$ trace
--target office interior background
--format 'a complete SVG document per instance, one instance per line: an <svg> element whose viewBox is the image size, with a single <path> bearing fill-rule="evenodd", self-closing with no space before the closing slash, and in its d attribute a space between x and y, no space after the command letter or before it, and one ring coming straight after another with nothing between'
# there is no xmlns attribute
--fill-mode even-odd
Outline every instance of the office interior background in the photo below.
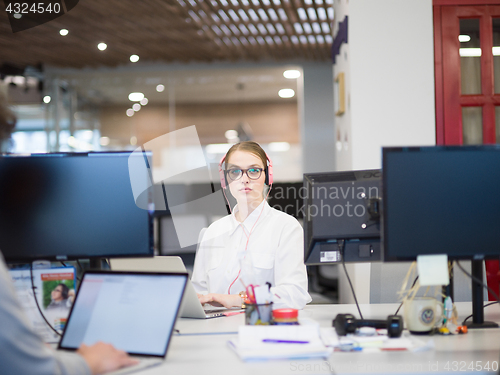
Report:
<svg viewBox="0 0 500 375"><path fill-rule="evenodd" d="M131 150L162 135L195 124L208 162L217 164L231 142L252 139L262 144L273 160L276 183L302 183L302 173L381 168L381 147L443 144L442 113L439 109L441 76L436 70L436 32L443 6L495 4L489 0L468 1L420 0L257 0L225 1L178 0L172 3L158 0L144 2L88 0L80 3L65 15L43 25L13 34L6 15L0 16L0 58L2 81L0 87L16 110L18 122L11 147L13 152ZM404 265L349 264L348 268L360 303L369 302L374 289L381 288L383 267L404 269ZM354 302L343 275L334 265L322 268L326 278L339 278L337 301L345 303ZM167 252L183 251L165 242L172 230L167 220L159 221L157 231L164 231L162 244ZM154 168L160 168L169 150L154 150ZM206 179L190 173L189 178L171 182L182 184L207 183ZM500 46L500 26L494 24L492 41ZM143 93L146 100L131 102L128 95L133 92ZM478 55L460 58L464 64L476 65ZM473 130L466 143L483 143ZM301 74L294 78L284 78L285 70L296 70ZM184 160L189 171L189 150L187 146ZM199 226L206 226L213 218L199 220Z"/></svg>

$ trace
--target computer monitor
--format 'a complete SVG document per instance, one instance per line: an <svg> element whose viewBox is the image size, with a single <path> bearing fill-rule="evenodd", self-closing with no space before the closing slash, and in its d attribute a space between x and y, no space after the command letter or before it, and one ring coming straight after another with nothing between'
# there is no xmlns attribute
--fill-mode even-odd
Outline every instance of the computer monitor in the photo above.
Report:
<svg viewBox="0 0 500 375"><path fill-rule="evenodd" d="M294 217L299 220L303 220L304 216L304 200L300 193L303 189L303 181L297 182L274 182L268 196L268 202L270 206L278 210L286 213Z"/></svg>
<svg viewBox="0 0 500 375"><path fill-rule="evenodd" d="M21 155L0 155L0 250L8 262L27 262L35 260L64 260L106 257L154 256L152 211L139 208L136 204L131 185L128 166L129 152L97 152L93 153L64 153ZM147 190L139 199L148 200L150 195ZM147 174L133 177L147 179ZM139 152L133 157L144 157Z"/></svg>
<svg viewBox="0 0 500 375"><path fill-rule="evenodd" d="M419 255L446 254L450 260L472 259L472 273L481 281L483 276L482 261L489 258L498 258L500 254L500 145L486 145L482 146L452 146L383 148L383 191L382 230L384 261L414 261ZM483 288L481 284L473 282L473 324L483 324Z"/></svg>
<svg viewBox="0 0 500 375"><path fill-rule="evenodd" d="M342 261L349 262L372 262L381 260L379 211L381 170L360 170L343 172L314 173L304 174L304 197L305 215L304 219L305 249L305 264L310 265L316 265L338 263Z"/></svg>

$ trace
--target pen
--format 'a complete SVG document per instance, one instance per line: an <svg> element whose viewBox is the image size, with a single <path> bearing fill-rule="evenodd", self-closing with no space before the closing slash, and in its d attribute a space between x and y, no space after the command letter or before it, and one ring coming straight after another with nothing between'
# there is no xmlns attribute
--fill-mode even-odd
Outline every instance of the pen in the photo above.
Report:
<svg viewBox="0 0 500 375"><path fill-rule="evenodd" d="M292 340L288 340L270 339L263 339L262 342L269 343L281 343L300 344L307 344L310 342L308 341Z"/></svg>

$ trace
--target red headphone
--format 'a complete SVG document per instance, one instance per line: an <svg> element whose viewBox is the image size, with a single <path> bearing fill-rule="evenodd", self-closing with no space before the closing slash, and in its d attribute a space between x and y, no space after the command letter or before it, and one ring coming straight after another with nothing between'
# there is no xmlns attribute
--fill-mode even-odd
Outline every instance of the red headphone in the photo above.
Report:
<svg viewBox="0 0 500 375"><path fill-rule="evenodd" d="M267 168L266 166L265 169L265 184L270 186L273 182L273 167L272 162L266 152L266 158L268 162ZM222 188L225 189L228 185L226 173L225 169L223 168L223 164L226 158L227 154L222 157L222 158L219 164L219 175L221 183Z"/></svg>

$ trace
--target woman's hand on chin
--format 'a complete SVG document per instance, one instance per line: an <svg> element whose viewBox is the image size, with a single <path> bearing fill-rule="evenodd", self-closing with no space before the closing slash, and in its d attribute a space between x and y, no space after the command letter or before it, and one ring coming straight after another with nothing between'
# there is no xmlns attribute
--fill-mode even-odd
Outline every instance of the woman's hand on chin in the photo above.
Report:
<svg viewBox="0 0 500 375"><path fill-rule="evenodd" d="M202 295L198 294L198 299L202 305L207 303L213 306L220 307L222 306L228 308L237 307L241 307L241 297L237 294L232 295L222 294L210 293L206 295Z"/></svg>

